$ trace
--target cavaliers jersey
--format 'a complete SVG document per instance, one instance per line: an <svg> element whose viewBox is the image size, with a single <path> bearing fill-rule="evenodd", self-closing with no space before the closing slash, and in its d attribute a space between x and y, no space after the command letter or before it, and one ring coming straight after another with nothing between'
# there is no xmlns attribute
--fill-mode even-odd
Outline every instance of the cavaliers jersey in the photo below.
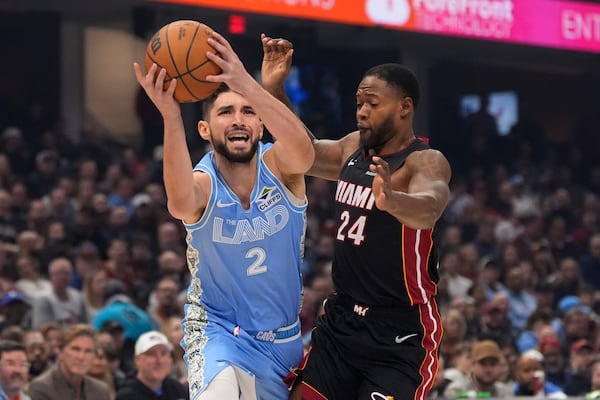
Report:
<svg viewBox="0 0 600 400"><path fill-rule="evenodd" d="M375 174L369 170L371 159L361 148L348 158L340 174L335 197L338 228L336 233L335 254L332 273L337 292L347 296L359 303L372 306L408 306L427 303L432 296L436 294L438 277L438 259L434 241L434 229L413 229L403 224L390 214L376 208L372 185ZM429 145L416 138L407 148L397 153L381 156L388 163L391 173L401 167L412 152L429 149Z"/></svg>
<svg viewBox="0 0 600 400"><path fill-rule="evenodd" d="M191 400L197 398L216 375L229 364L243 369L256 379L256 399L263 400L288 397L287 389L283 383L283 378L299 361L302 355L302 343L298 318L301 305L302 284L301 267L304 247L306 200L300 206L294 202L283 185L264 163L263 155L273 145L259 143L257 169L254 188L251 194L249 209L245 209L218 172L213 151L207 153L194 169L209 174L211 181L211 193L204 213L197 223L185 225L187 232L187 261L192 277L188 293L184 319L182 323L184 334L182 345L185 351Z"/></svg>

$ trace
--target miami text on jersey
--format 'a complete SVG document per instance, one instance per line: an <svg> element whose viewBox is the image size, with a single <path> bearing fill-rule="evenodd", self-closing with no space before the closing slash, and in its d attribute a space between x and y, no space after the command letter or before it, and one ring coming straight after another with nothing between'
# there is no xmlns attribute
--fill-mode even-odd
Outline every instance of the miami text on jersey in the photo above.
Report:
<svg viewBox="0 0 600 400"><path fill-rule="evenodd" d="M361 185L340 180L336 190L336 202L359 208L371 210L374 204L375 199L372 193L371 187L365 187Z"/></svg>

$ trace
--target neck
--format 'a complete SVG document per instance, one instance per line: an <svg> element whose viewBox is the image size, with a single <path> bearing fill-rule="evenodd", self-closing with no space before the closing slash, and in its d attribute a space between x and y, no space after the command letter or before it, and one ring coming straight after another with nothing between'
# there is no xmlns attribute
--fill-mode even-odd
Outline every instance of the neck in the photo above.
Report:
<svg viewBox="0 0 600 400"><path fill-rule="evenodd" d="M78 374L73 374L65 370L65 369L60 361L59 362L59 366L60 370L66 381L76 389L76 391L80 391L81 389L81 384L83 380L83 376Z"/></svg>
<svg viewBox="0 0 600 400"><path fill-rule="evenodd" d="M146 386L154 391L156 391L161 388L162 384L162 380L158 381L152 379L148 379L142 376L138 373L136 378Z"/></svg>

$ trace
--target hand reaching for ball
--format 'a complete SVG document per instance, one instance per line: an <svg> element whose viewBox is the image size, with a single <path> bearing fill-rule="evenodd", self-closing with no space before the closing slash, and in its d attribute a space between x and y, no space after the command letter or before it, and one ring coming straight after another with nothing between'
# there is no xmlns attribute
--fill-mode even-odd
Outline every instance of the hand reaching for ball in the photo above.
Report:
<svg viewBox="0 0 600 400"><path fill-rule="evenodd" d="M177 87L177 79L170 80L167 88L165 90L165 79L167 72L164 68L159 69L157 65L153 63L146 74L143 73L139 64L134 62L134 69L137 80L140 85L157 108L165 120L173 118L179 118L181 113L180 106L173 96Z"/></svg>

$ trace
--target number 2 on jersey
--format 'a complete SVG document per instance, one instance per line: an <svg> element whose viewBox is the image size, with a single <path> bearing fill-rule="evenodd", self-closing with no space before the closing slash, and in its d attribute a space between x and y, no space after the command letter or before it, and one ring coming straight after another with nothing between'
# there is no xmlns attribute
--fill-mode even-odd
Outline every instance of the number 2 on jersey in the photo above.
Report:
<svg viewBox="0 0 600 400"><path fill-rule="evenodd" d="M264 249L260 247L254 247L249 250L244 257L248 259L255 258L251 265L247 269L247 276L251 276L261 274L267 272L267 266L262 264L266 258L266 253Z"/></svg>
<svg viewBox="0 0 600 400"><path fill-rule="evenodd" d="M350 213L347 211L343 211L340 218L341 222L337 232L336 240L345 241L346 237L353 240L354 245L358 246L362 244L365 239L364 232L366 221L366 216L364 215L359 216L355 222L346 230L347 227L350 223Z"/></svg>

